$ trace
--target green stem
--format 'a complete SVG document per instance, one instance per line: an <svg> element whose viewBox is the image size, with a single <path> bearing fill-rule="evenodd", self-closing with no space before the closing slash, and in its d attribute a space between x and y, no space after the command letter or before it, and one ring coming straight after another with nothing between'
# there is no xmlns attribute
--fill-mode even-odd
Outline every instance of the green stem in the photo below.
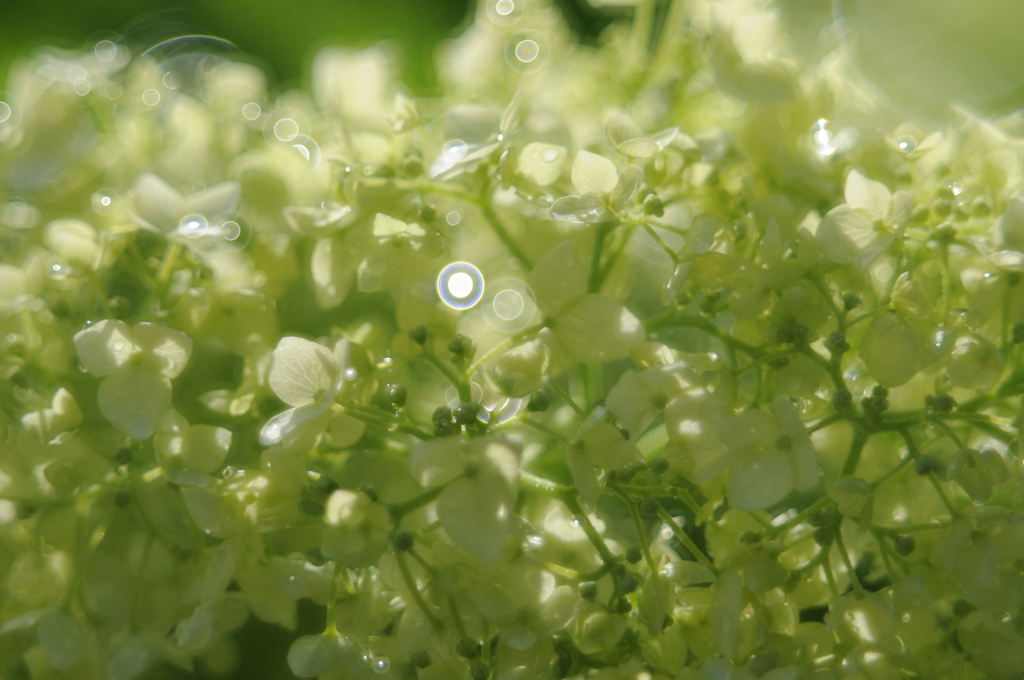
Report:
<svg viewBox="0 0 1024 680"><path fill-rule="evenodd" d="M485 217L496 235L505 246L513 257L519 260L522 266L529 270L533 269L533 264L531 260L514 241L510 234L502 224L490 204L490 200L481 199L478 203Z"/></svg>
<svg viewBox="0 0 1024 680"><path fill-rule="evenodd" d="M454 479L432 488L410 499L403 502L386 506L389 510L396 524L407 514L427 505L437 499L444 490Z"/></svg>
<svg viewBox="0 0 1024 680"><path fill-rule="evenodd" d="M440 628L441 622L434 613L429 605L425 600L422 595L411 572L404 554L404 552L395 550L396 559L404 581L412 596L417 605L434 628Z"/></svg>
<svg viewBox="0 0 1024 680"><path fill-rule="evenodd" d="M335 616L335 605L337 598L338 583L347 567L339 563L334 563L333 571L330 583L329 592L326 608L326 619L325 634L333 636L337 635Z"/></svg>
<svg viewBox="0 0 1024 680"><path fill-rule="evenodd" d="M673 533L694 557L699 562L714 574L718 574L719 570L703 552L697 546L693 541L675 521L664 508L659 505L658 510L658 515L670 528Z"/></svg>
<svg viewBox="0 0 1024 680"><path fill-rule="evenodd" d="M841 527L836 527L834 538L835 542L845 566L848 572L851 583L857 593L862 594L864 591L848 553L847 552L841 534Z"/></svg>
<svg viewBox="0 0 1024 680"><path fill-rule="evenodd" d="M643 556L652 575L657 574L658 570L657 565L653 558L639 512L636 501L621 489L616 487L613 487L617 494L626 504L629 510L638 539Z"/></svg>
<svg viewBox="0 0 1024 680"><path fill-rule="evenodd" d="M460 402L464 403L468 403L472 401L469 384L462 380L431 351L425 349L423 356L454 386L455 386L458 392Z"/></svg>
<svg viewBox="0 0 1024 680"><path fill-rule="evenodd" d="M854 434L846 460L841 471L841 475L853 475L858 466L864 446L869 438L867 434L862 428L854 426Z"/></svg>
<svg viewBox="0 0 1024 680"><path fill-rule="evenodd" d="M596 225L594 237L594 244L591 258L587 291L590 293L598 293L601 285L601 260L603 252L605 240L614 223L603 222Z"/></svg>
<svg viewBox="0 0 1024 680"><path fill-rule="evenodd" d="M468 637L461 615L453 596L447 595L446 600L460 640Z"/></svg>
<svg viewBox="0 0 1024 680"><path fill-rule="evenodd" d="M556 381L552 380L549 385L555 393L560 398L568 405L582 418L586 418L587 414L583 408L573 399L566 389L559 385Z"/></svg>

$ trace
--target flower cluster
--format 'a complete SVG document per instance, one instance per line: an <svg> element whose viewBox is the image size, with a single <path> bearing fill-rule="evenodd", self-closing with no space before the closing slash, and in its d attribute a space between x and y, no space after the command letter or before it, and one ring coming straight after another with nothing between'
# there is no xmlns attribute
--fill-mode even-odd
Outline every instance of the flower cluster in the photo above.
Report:
<svg viewBox="0 0 1024 680"><path fill-rule="evenodd" d="M417 100L398 80L388 47L319 52L306 89L272 93L261 70L240 60L188 50L132 57L125 43L105 39L82 53L44 52L15 66L0 111L0 677L137 679L174 669L203 676L231 674L253 643L239 631L252 617L292 633L277 655L297 677L392 680L942 678L1013 680L1024 675L1024 348L1024 130L1019 117L990 122L957 110L955 123L937 130L898 120L855 78L834 32L824 32L809 55L794 48L775 12L764 2L594 2L627 6L594 48L577 44L548 0L482 0L471 25L437 54L443 97Z"/></svg>

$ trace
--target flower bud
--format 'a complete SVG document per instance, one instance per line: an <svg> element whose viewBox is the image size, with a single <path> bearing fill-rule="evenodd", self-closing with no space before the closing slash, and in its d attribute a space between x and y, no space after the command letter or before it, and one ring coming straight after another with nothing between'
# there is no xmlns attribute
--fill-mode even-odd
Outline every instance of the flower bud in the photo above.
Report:
<svg viewBox="0 0 1024 680"><path fill-rule="evenodd" d="M385 389L385 396L390 403L397 408L401 408L404 407L407 401L407 390L403 385L395 384L388 384Z"/></svg>
<svg viewBox="0 0 1024 680"><path fill-rule="evenodd" d="M425 326L419 325L408 330L408 335L412 341L421 346L425 344L427 337L427 330Z"/></svg>
<svg viewBox="0 0 1024 680"><path fill-rule="evenodd" d="M548 398L543 392L537 391L532 394L527 406L528 410L532 412L543 412L547 410L550 405Z"/></svg>
<svg viewBox="0 0 1024 680"><path fill-rule="evenodd" d="M911 554L915 548L915 540L912 536L906 535L899 535L894 541L894 548L898 554L905 557Z"/></svg>
<svg viewBox="0 0 1024 680"><path fill-rule="evenodd" d="M643 201L643 210L644 214L660 217L664 216L664 206L662 201L657 195L652 193L647 196Z"/></svg>
<svg viewBox="0 0 1024 680"><path fill-rule="evenodd" d="M458 642L456 648L456 653L461 656L468 659L475 659L479 657L482 649L481 643L471 638L467 637Z"/></svg>
<svg viewBox="0 0 1024 680"><path fill-rule="evenodd" d="M632 546L626 551L625 556L625 560L631 564L637 564L643 557L642 552L640 548L636 546Z"/></svg>
<svg viewBox="0 0 1024 680"><path fill-rule="evenodd" d="M585 600L594 600L597 594L597 584L592 581L588 581L584 582L581 582L578 587L578 591L581 598Z"/></svg>
<svg viewBox="0 0 1024 680"><path fill-rule="evenodd" d="M421 649L412 653L410 657L410 662L417 668L425 668L430 666L432 660L427 650Z"/></svg>
<svg viewBox="0 0 1024 680"><path fill-rule="evenodd" d="M404 552L409 550L414 546L415 540L415 536L411 531L405 530L400 530L394 535L393 544L396 550L400 552Z"/></svg>

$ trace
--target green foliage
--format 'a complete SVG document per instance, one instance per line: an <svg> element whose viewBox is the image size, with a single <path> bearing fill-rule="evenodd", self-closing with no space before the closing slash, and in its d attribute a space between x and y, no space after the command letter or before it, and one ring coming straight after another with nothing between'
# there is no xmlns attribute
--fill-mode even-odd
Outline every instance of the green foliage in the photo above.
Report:
<svg viewBox="0 0 1024 680"><path fill-rule="evenodd" d="M489 1L437 59L444 97L415 100L398 81L393 57L383 47L318 52L308 91L270 92L259 69L220 57L160 61L108 40L87 53L46 52L13 72L9 114L0 131L0 678L136 678L243 673L283 673L332 679L678 678L1019 678L1024 672L1024 536L1020 423L1024 385L1024 179L1019 120L986 121L959 111L957 124L933 130L893 119L854 78L833 33L822 34L826 59L798 60L772 10L739 0L713 22L705 3L594 3L631 5L591 49L575 44L559 14L544 2Z"/></svg>

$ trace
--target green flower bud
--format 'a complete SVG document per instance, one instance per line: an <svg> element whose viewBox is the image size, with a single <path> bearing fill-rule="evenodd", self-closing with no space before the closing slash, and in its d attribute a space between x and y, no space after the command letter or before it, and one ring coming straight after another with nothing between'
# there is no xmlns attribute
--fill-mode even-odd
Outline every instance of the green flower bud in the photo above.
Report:
<svg viewBox="0 0 1024 680"><path fill-rule="evenodd" d="M1012 342L1016 344L1024 343L1024 322L1015 323L1012 329Z"/></svg>
<svg viewBox="0 0 1024 680"><path fill-rule="evenodd" d="M468 637L458 641L456 648L456 653L461 656L468 659L475 659L479 657L482 649L482 644L474 639Z"/></svg>
<svg viewBox="0 0 1024 680"><path fill-rule="evenodd" d="M906 535L899 535L894 541L894 548L898 554L905 557L911 554L915 548L915 540L912 536Z"/></svg>
<svg viewBox="0 0 1024 680"><path fill-rule="evenodd" d="M431 663L431 658L427 650L421 649L421 650L414 651L410 657L410 662L417 668L427 668Z"/></svg>
<svg viewBox="0 0 1024 680"><path fill-rule="evenodd" d="M838 389L833 393L832 400L833 407L838 411L844 411L851 405L853 400L852 395L847 389L843 388L842 389Z"/></svg>
<svg viewBox="0 0 1024 680"><path fill-rule="evenodd" d="M642 517L654 517L658 516L659 503L654 499L649 497L642 500L639 505L639 511Z"/></svg>
<svg viewBox="0 0 1024 680"><path fill-rule="evenodd" d="M623 614L627 614L632 610L633 606L628 598L623 597L618 599L613 605L613 608L616 613Z"/></svg>
<svg viewBox="0 0 1024 680"><path fill-rule="evenodd" d="M930 214L930 208L924 204L918 204L912 209L910 217L911 222L917 223L919 224L927 221Z"/></svg>
<svg viewBox="0 0 1024 680"><path fill-rule="evenodd" d="M990 199L985 196L977 196L972 202L970 212L973 217L986 217L991 213L992 207Z"/></svg>
<svg viewBox="0 0 1024 680"><path fill-rule="evenodd" d="M581 582L578 587L578 592L581 598L585 600L594 600L597 594L597 583L590 581Z"/></svg>
<svg viewBox="0 0 1024 680"><path fill-rule="evenodd" d="M550 404L548 397L543 392L539 391L532 394L527 405L528 410L532 412L544 412L549 408Z"/></svg>
<svg viewBox="0 0 1024 680"><path fill-rule="evenodd" d="M845 311L851 311L860 306L862 302L860 296L852 292L843 293L842 299Z"/></svg>
<svg viewBox="0 0 1024 680"><path fill-rule="evenodd" d="M450 408L445 406L439 406L434 411L432 415L432 420L435 424L439 422L447 422L452 420L452 412Z"/></svg>
<svg viewBox="0 0 1024 680"><path fill-rule="evenodd" d="M931 210L939 217L945 217L951 214L952 210L952 202L947 198L939 198L934 201L931 206Z"/></svg>
<svg viewBox="0 0 1024 680"><path fill-rule="evenodd" d="M371 484L367 483L362 483L357 486L358 490L370 498L370 500L376 502L378 499L378 495L375 489Z"/></svg>
<svg viewBox="0 0 1024 680"><path fill-rule="evenodd" d="M631 564L637 564L644 557L640 548L636 546L632 546L626 551L625 556L625 560Z"/></svg>
<svg viewBox="0 0 1024 680"><path fill-rule="evenodd" d="M393 544L396 550L402 552L408 551L414 546L415 540L415 536L412 531L405 530L401 530L395 533L393 540Z"/></svg>
<svg viewBox="0 0 1024 680"><path fill-rule="evenodd" d="M646 196L643 201L643 210L644 214L660 217L664 216L664 206L662 201L657 195L652 193Z"/></svg>
<svg viewBox="0 0 1024 680"><path fill-rule="evenodd" d="M937 467L937 463L933 457L929 455L922 455L914 461L914 468L917 474L923 476L927 475L935 471Z"/></svg>
<svg viewBox="0 0 1024 680"><path fill-rule="evenodd" d="M408 335L413 342L420 345L424 345L427 339L427 330L425 326L416 326L408 330Z"/></svg>
<svg viewBox="0 0 1024 680"><path fill-rule="evenodd" d="M117 449L113 458L118 465L126 465L132 461L132 451L127 447L122 446Z"/></svg>
<svg viewBox="0 0 1024 680"><path fill-rule="evenodd" d="M670 464L668 460L664 458L657 458L650 465L650 469L656 474L661 475L665 474L669 470Z"/></svg>
<svg viewBox="0 0 1024 680"><path fill-rule="evenodd" d="M461 335L455 335L447 346L448 350L455 356L471 360L476 350L476 343L468 337Z"/></svg>
<svg viewBox="0 0 1024 680"><path fill-rule="evenodd" d="M474 402L470 402L459 406L452 414L457 425L468 425L476 421L480 409L480 405Z"/></svg>
<svg viewBox="0 0 1024 680"><path fill-rule="evenodd" d="M490 673L489 667L484 663L479 661L471 665L470 673L473 680L485 680L489 677Z"/></svg>
<svg viewBox="0 0 1024 680"><path fill-rule="evenodd" d="M820 546L825 547L830 546L834 539L834 530L829 526L822 526L815 530L813 536L813 540Z"/></svg>

